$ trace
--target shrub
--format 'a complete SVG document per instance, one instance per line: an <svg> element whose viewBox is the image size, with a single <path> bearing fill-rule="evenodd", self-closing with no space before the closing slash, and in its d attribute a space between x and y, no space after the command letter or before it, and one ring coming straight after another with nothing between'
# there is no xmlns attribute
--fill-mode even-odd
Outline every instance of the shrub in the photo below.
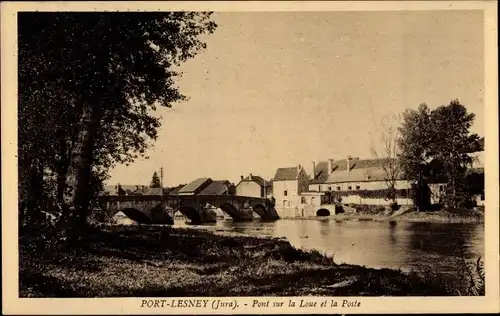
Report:
<svg viewBox="0 0 500 316"><path fill-rule="evenodd" d="M457 275L459 279L464 283L456 288L458 295L475 296L485 296L485 278L484 263L480 257L476 260L472 260L466 259L466 249L465 244L461 243L456 251L456 254L459 259L459 262L457 270Z"/></svg>
<svg viewBox="0 0 500 316"><path fill-rule="evenodd" d="M385 207L383 206L377 206L374 211L374 213L380 213L385 211Z"/></svg>
<svg viewBox="0 0 500 316"><path fill-rule="evenodd" d="M360 213L371 214L377 214L384 211L385 209L385 207L380 205L376 205L356 204L349 204L349 206L355 209L356 209L356 211Z"/></svg>
<svg viewBox="0 0 500 316"><path fill-rule="evenodd" d="M334 199L341 199L342 196L358 195L363 198L386 198L392 195L399 198L407 198L411 196L411 190L403 189L397 189L393 191L389 189L383 189L379 190L367 190L345 191L335 191L330 193Z"/></svg>
<svg viewBox="0 0 500 316"><path fill-rule="evenodd" d="M400 209L400 204L399 206L397 202L392 202L390 205L390 206L393 211L396 211Z"/></svg>

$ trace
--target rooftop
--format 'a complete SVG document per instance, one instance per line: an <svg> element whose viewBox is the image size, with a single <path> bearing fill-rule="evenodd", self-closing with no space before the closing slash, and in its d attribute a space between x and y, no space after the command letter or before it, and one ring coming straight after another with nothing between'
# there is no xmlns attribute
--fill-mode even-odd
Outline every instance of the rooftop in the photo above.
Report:
<svg viewBox="0 0 500 316"><path fill-rule="evenodd" d="M267 187L271 187L272 186L272 182L270 181L268 181L261 177L257 175L254 175L250 174L250 175L246 177L241 179L241 181L250 181L254 182L258 184L262 187L267 186Z"/></svg>
<svg viewBox="0 0 500 316"><path fill-rule="evenodd" d="M311 181L312 184L323 183L332 183L364 181L383 181L387 178L383 166L388 160L387 158L377 159L366 159L362 160L358 158L354 158L350 160L350 169L348 170L348 166L347 159L332 161L331 166L332 170L330 175L328 175L328 161L321 161L316 163L315 176ZM403 179L403 173L399 172L397 176L398 179Z"/></svg>
<svg viewBox="0 0 500 316"><path fill-rule="evenodd" d="M298 178L299 172L299 167L288 167L286 168L278 168L273 179L275 181L280 181L295 180Z"/></svg>
<svg viewBox="0 0 500 316"><path fill-rule="evenodd" d="M198 190L202 189L202 187L207 185L213 181L209 178L199 178L187 184L177 191L179 193L194 193Z"/></svg>
<svg viewBox="0 0 500 316"><path fill-rule="evenodd" d="M201 191L198 193L201 195L221 195L226 193L231 190L232 185L229 181L225 180L216 180L214 181L213 181Z"/></svg>

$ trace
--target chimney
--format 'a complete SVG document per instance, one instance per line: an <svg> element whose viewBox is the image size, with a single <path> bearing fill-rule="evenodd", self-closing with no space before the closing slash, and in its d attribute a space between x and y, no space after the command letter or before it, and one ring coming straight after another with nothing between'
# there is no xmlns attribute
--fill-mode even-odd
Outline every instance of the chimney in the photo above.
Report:
<svg viewBox="0 0 500 316"><path fill-rule="evenodd" d="M241 175L240 178L242 180L245 178Z"/></svg>
<svg viewBox="0 0 500 316"><path fill-rule="evenodd" d="M332 171L332 161L333 161L332 159L328 159L328 175L331 175Z"/></svg>
<svg viewBox="0 0 500 316"><path fill-rule="evenodd" d="M316 166L315 161L312 161L312 179L315 179L316 178L316 174L315 169L316 171Z"/></svg>
<svg viewBox="0 0 500 316"><path fill-rule="evenodd" d="M302 169L302 167L299 163L298 165L298 172L300 173Z"/></svg>
<svg viewBox="0 0 500 316"><path fill-rule="evenodd" d="M347 156L347 161L346 159L347 163L347 170L349 174L351 170L351 161L352 157L351 156Z"/></svg>
<svg viewBox="0 0 500 316"><path fill-rule="evenodd" d="M249 176L249 180L252 181L252 173L250 173Z"/></svg>

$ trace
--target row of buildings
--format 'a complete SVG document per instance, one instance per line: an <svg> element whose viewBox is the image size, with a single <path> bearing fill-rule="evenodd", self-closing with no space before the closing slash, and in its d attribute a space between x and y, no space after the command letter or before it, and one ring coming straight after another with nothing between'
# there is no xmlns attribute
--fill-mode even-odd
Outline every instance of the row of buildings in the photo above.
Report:
<svg viewBox="0 0 500 316"><path fill-rule="evenodd" d="M117 194L158 194L181 195L234 195L267 198L273 199L278 213L281 217L314 216L320 211L326 214L336 213L335 204L389 205L391 201L380 195L372 194L388 188L387 177L383 167L384 159L362 159L350 157L343 159L312 162L309 171L301 165L278 168L270 181L256 175L241 176L240 181L236 184L226 180L213 180L209 178L200 178L186 184L165 191L158 188L137 187L132 191L119 186L115 187ZM396 174L395 188L398 193L396 200L399 205L411 205L410 191L413 181L404 178L403 173ZM444 183L435 183L430 185L431 203L439 203L444 189ZM477 170L484 170L483 159L483 152L474 153L472 169ZM484 202L484 192L477 196L476 203L481 206Z"/></svg>

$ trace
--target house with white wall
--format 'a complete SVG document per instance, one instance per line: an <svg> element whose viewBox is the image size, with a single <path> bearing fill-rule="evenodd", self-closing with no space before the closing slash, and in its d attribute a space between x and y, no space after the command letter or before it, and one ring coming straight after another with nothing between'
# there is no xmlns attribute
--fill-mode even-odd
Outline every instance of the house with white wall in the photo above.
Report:
<svg viewBox="0 0 500 316"><path fill-rule="evenodd" d="M331 159L313 164L309 186L309 191L322 192L327 192L332 196L342 196L342 204L350 204L387 205L392 202L382 197L367 196L367 191L379 191L388 189L387 175L383 167L386 159L361 159L348 156L344 159L336 160ZM399 205L411 205L412 201L409 195L412 181L405 179L402 172L398 172L396 176L395 189L398 190L400 196L396 199Z"/></svg>
<svg viewBox="0 0 500 316"><path fill-rule="evenodd" d="M243 196L262 198L270 198L272 195L272 183L257 175L250 174L246 177L241 176L241 181L237 184L235 189L236 195Z"/></svg>
<svg viewBox="0 0 500 316"><path fill-rule="evenodd" d="M279 215L285 217L289 217L286 215L296 209L300 205L302 192L307 191L308 187L309 178L306 172L302 166L300 165L294 167L278 168L273 179L273 196L275 200L275 207Z"/></svg>

